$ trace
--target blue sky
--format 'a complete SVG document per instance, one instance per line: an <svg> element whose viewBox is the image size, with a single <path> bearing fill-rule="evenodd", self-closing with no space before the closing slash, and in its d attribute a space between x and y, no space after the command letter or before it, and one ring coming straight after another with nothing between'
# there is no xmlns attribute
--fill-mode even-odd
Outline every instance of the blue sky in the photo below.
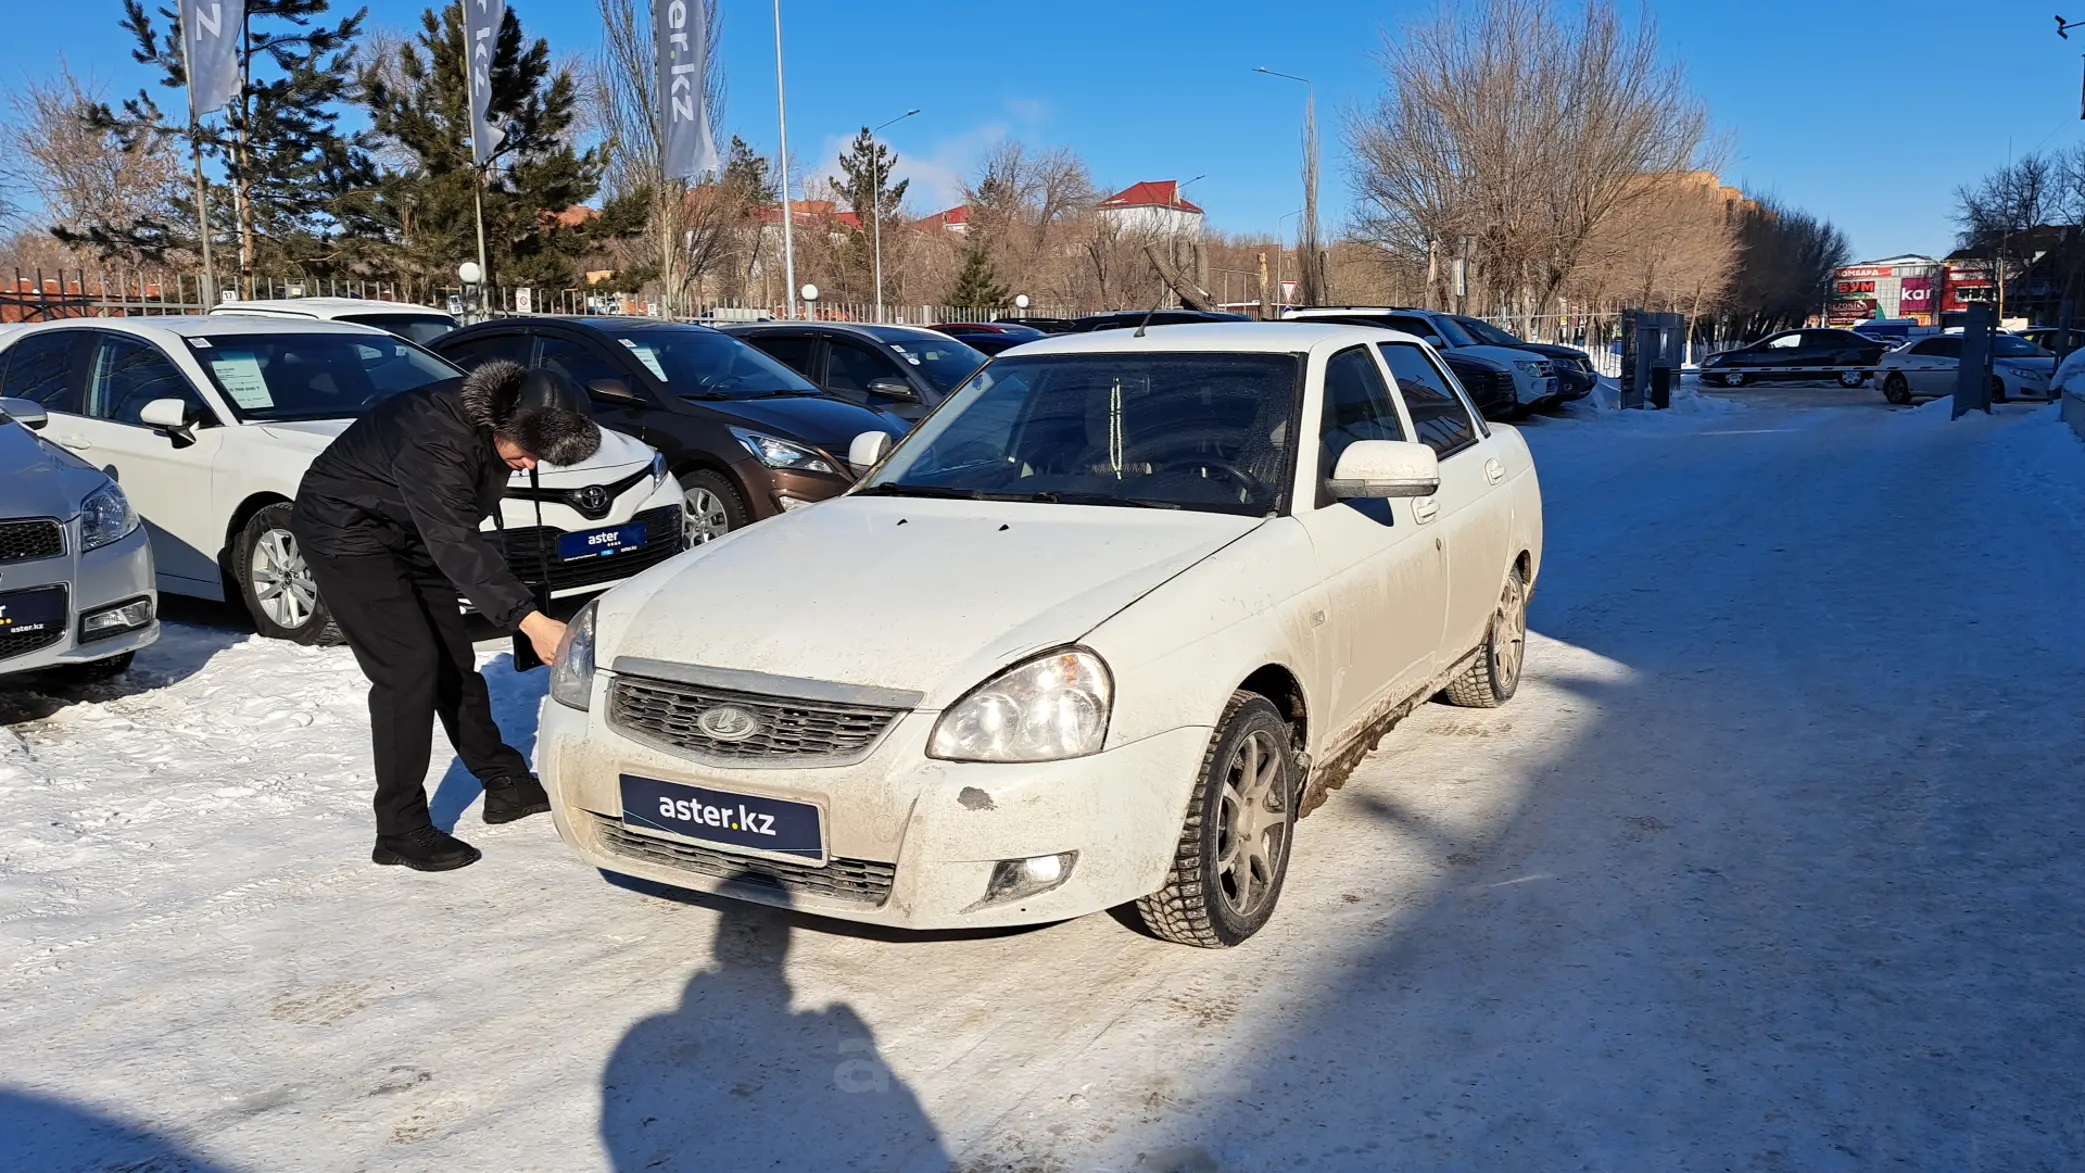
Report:
<svg viewBox="0 0 2085 1173"><path fill-rule="evenodd" d="M1372 55L1399 20L1436 11L1433 1L1304 0L1288 3L1059 0L1055 5L928 3L922 0L784 0L792 154L827 172L840 144L858 128L920 107L922 114L888 131L921 210L953 194L981 150L999 136L1079 149L1103 186L1207 175L1187 191L1225 231L1291 231L1301 197L1298 173L1303 87L1252 74L1258 64L1314 79L1325 143L1325 217L1344 220L1350 199L1337 132L1340 111L1371 100L1381 83ZM2078 118L2085 31L2057 40L2049 5L1904 0L1888 5L1825 0L1651 0L1669 55L1682 63L1732 147L1724 179L1827 216L1848 231L1860 257L1949 248L1951 191L2018 152L2071 146L2085 131ZM1 80L53 69L58 58L122 91L141 80L116 27L119 0L3 0L12 20ZM771 151L776 135L772 9L769 0L723 0L730 104L720 127ZM526 25L562 54L589 51L598 40L594 0L509 0ZM372 22L400 27L414 23L425 1L368 0Z"/></svg>

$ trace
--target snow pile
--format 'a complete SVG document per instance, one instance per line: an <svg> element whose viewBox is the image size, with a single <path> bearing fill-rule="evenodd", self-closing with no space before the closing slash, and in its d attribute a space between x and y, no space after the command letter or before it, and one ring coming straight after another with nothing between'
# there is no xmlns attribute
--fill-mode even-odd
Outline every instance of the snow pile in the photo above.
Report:
<svg viewBox="0 0 2085 1173"><path fill-rule="evenodd" d="M1689 374L1679 379L1673 386L1670 411L1685 414L1717 415L1744 410L1741 405L1727 398L1702 395L1698 378ZM1566 415L1573 418L1590 418L1621 412L1620 402L1621 388L1618 380L1601 375L1591 392L1581 400L1567 406Z"/></svg>

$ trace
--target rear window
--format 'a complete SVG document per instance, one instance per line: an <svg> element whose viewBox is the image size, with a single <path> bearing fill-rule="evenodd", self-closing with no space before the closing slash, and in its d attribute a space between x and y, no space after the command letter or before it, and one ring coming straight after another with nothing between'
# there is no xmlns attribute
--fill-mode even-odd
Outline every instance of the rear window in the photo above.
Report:
<svg viewBox="0 0 2085 1173"><path fill-rule="evenodd" d="M338 320L381 329L423 346L428 345L458 328L454 320L442 315L373 313L344 316Z"/></svg>

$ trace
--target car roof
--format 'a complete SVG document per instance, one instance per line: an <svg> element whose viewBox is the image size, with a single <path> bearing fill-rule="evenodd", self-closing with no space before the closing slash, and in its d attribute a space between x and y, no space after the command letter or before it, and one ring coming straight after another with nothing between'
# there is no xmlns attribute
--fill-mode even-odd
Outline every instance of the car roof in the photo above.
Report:
<svg viewBox="0 0 2085 1173"><path fill-rule="evenodd" d="M774 321L758 323L728 324L720 328L726 333L751 335L787 332L792 330L807 331L826 331L889 342L907 339L946 341L950 336L923 326L886 324L814 321Z"/></svg>
<svg viewBox="0 0 2085 1173"><path fill-rule="evenodd" d="M73 318L26 325L25 330L41 331L48 328L93 328L150 337L156 335L187 338L277 334L343 334L394 339L388 332L367 325L316 318L292 320L271 317L225 314L221 315L155 316L100 318Z"/></svg>
<svg viewBox="0 0 2085 1173"><path fill-rule="evenodd" d="M1350 316L1361 314L1391 314L1431 316L1436 315L1453 316L1440 311L1403 307L1353 305L1355 306L1321 306L1292 308L1283 313L1284 320L1302 320L1316 318Z"/></svg>
<svg viewBox="0 0 2085 1173"><path fill-rule="evenodd" d="M1133 330L1115 330L1065 335L1052 335L1020 345L1021 357L1089 353L1144 352L1195 352L1300 353L1322 348L1396 340L1416 343L1420 340L1405 332L1356 325L1282 322L1268 323L1246 321L1153 326L1140 337Z"/></svg>
<svg viewBox="0 0 2085 1173"><path fill-rule="evenodd" d="M210 314L219 316L239 313L244 310L262 310L275 312L305 314L320 317L349 313L377 313L419 315L454 321L453 316L441 309L417 304L373 299L330 297L307 297L305 298L255 299L224 302L210 310Z"/></svg>

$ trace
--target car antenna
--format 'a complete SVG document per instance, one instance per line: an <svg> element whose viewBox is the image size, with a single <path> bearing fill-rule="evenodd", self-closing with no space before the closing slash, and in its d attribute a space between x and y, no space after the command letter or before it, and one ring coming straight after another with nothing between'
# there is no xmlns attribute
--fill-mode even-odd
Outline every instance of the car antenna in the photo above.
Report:
<svg viewBox="0 0 2085 1173"><path fill-rule="evenodd" d="M1133 335L1134 338L1143 338L1152 318L1165 300L1165 292L1162 288L1157 300L1144 316Z"/></svg>

